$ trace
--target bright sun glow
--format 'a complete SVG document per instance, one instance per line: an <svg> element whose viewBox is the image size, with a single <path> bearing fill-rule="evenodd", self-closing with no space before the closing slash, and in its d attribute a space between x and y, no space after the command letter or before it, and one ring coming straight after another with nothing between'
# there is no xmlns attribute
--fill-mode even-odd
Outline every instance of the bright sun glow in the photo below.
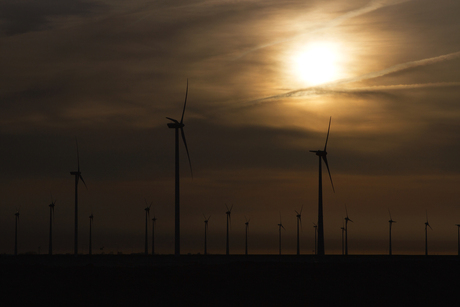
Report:
<svg viewBox="0 0 460 307"><path fill-rule="evenodd" d="M338 60L339 60L338 46L333 43L321 43L312 43L306 46L294 57L294 64L298 75L301 80L308 83L310 85L316 85L329 82L339 78Z"/></svg>

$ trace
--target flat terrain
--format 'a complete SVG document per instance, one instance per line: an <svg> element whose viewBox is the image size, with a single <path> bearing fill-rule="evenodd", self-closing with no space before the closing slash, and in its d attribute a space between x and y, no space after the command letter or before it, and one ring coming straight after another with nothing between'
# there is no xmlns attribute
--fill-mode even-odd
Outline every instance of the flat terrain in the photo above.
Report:
<svg viewBox="0 0 460 307"><path fill-rule="evenodd" d="M458 304L460 285L460 256L328 256L320 258L313 256L276 256L272 255L234 256L212 255L208 256L186 255L177 258L173 256L107 255L82 256L58 255L53 256L35 255L4 256L0 257L0 290L3 306L23 305L70 306L192 306L329 306L345 305L354 306L445 306Z"/></svg>

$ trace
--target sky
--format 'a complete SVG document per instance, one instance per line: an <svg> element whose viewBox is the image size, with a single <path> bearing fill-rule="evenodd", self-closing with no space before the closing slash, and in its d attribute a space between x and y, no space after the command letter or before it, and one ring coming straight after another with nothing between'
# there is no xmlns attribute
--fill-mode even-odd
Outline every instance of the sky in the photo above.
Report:
<svg viewBox="0 0 460 307"><path fill-rule="evenodd" d="M4 0L0 2L0 160L0 253L13 254L15 213L19 209L18 253L48 252L49 205L52 199L56 201L53 229L54 253L73 253L74 211L74 178L69 172L77 169L77 137L81 171L87 187L79 184L79 252L88 252L89 214L94 214L93 249L96 253L143 253L146 202L152 203L150 219L155 215L155 250L161 254L174 253L174 130L168 129L166 116L180 120L188 81L188 94L184 129L193 169L192 179L184 146L180 143L181 209L181 253L204 253L204 215L209 216L208 253L225 254L226 205L231 206L230 253L244 253L245 221L249 219L249 253L278 253L278 222L283 221L282 248L284 254L296 253L296 212L302 209L301 253L310 255L314 249L314 228L318 207L318 158L308 150L323 149L331 117L327 152L335 193L323 166L325 254L341 254L341 229L346 212L353 223L348 224L349 254L384 254L388 252L389 210L395 223L392 228L393 254L423 254L426 217L433 228L428 230L429 254L455 254L457 250L457 226L460 222L459 192L460 176L460 37L460 2L451 0L251 1L182 1Z"/></svg>

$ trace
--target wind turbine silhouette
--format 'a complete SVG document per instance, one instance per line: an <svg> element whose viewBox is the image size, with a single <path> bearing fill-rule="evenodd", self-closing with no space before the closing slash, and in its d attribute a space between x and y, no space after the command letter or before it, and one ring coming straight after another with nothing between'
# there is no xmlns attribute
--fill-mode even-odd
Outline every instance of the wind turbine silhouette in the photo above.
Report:
<svg viewBox="0 0 460 307"><path fill-rule="evenodd" d="M250 219L248 219L245 217L246 220L245 225L245 255L248 255L248 231L249 223Z"/></svg>
<svg viewBox="0 0 460 307"><path fill-rule="evenodd" d="M280 223L278 224L279 230L279 255L281 255L281 229L283 228L285 230L284 226L282 225L281 218L281 213L280 216Z"/></svg>
<svg viewBox="0 0 460 307"><path fill-rule="evenodd" d="M19 208L15 214L15 240L14 255L17 256L18 242L18 235L17 237L18 231L19 215Z"/></svg>
<svg viewBox="0 0 460 307"><path fill-rule="evenodd" d="M316 224L314 223L313 222L314 227L313 225L315 233L314 239L315 237L314 242L315 249L314 250L314 254L317 255L317 228L318 228Z"/></svg>
<svg viewBox="0 0 460 307"><path fill-rule="evenodd" d="M327 160L327 144L330 130L331 120L331 116L330 119L329 124L324 150L315 150L317 151L310 150L310 152L314 152L319 158L319 179L318 202L318 225L317 223L318 231L318 241L317 254L321 256L325 255L324 240L323 214L322 184L322 158L326 166L330 179L333 191L335 192Z"/></svg>
<svg viewBox="0 0 460 307"><path fill-rule="evenodd" d="M204 246L204 255L207 255L207 236L208 222L211 216L207 217L203 214L203 215L205 219L204 221L205 225L205 229Z"/></svg>
<svg viewBox="0 0 460 307"><path fill-rule="evenodd" d="M346 212L346 216L344 220L345 220L345 255L348 255L348 238L347 225L349 221L352 222L353 222L350 218L349 220L347 209L345 205Z"/></svg>
<svg viewBox="0 0 460 307"><path fill-rule="evenodd" d="M52 255L53 248L52 247L52 228L54 220L54 209L56 201L57 200L53 201L53 198L51 204L49 204L50 210L50 217L49 234L49 255Z"/></svg>
<svg viewBox="0 0 460 307"><path fill-rule="evenodd" d="M188 90L188 78L184 105L181 120L180 122L167 116L166 118L172 121L174 123L168 123L167 126L171 129L175 129L175 255L178 256L180 255L180 189L179 158L179 131L180 129L182 139L184 143L189 163L192 176L193 176L190 157L187 145L183 128L185 126L183 122L186 106Z"/></svg>
<svg viewBox="0 0 460 307"><path fill-rule="evenodd" d="M303 205L300 210L300 212L298 212L295 210L297 221L297 255L300 255L300 239L299 225L301 228L301 214L303 209Z"/></svg>
<svg viewBox="0 0 460 307"><path fill-rule="evenodd" d="M89 255L92 255L92 229L93 217L93 213L91 213L91 215L89 217L90 222L89 235Z"/></svg>
<svg viewBox="0 0 460 307"><path fill-rule="evenodd" d="M390 218L389 223L389 254L391 257L392 253L392 223L394 223L397 221L392 220L391 213L389 209L388 210Z"/></svg>
<svg viewBox="0 0 460 307"><path fill-rule="evenodd" d="M150 207L152 206L153 202L149 203L151 204L149 206L146 200L145 201L147 207L144 210L146 211L145 220L145 255L148 255L148 223Z"/></svg>
<svg viewBox="0 0 460 307"><path fill-rule="evenodd" d="M428 249L427 232L427 227L428 227L432 230L431 226L429 225L427 211L426 209L426 214L425 231L425 254L427 257L428 253Z"/></svg>
<svg viewBox="0 0 460 307"><path fill-rule="evenodd" d="M343 224L341 228L342 232L342 243L341 241L342 245L342 255L344 255L344 231L345 233L344 221Z"/></svg>
<svg viewBox="0 0 460 307"><path fill-rule="evenodd" d="M152 219L152 257L155 253L155 235L154 237L155 231L155 224L157 219L156 218L154 213L154 217Z"/></svg>
<svg viewBox="0 0 460 307"><path fill-rule="evenodd" d="M227 224L226 231L227 229L226 236L226 255L229 255L229 224L231 224L231 213L233 206L233 205L229 208L226 204L227 212L226 211L227 219Z"/></svg>
<svg viewBox="0 0 460 307"><path fill-rule="evenodd" d="M78 255L78 183L80 179L82 179L81 180L87 189L86 183L81 175L81 173L79 163L79 154L77 138L75 138L76 142L77 152L77 171L73 171L69 173L74 176L75 176L75 224L74 245L74 255Z"/></svg>
<svg viewBox="0 0 460 307"><path fill-rule="evenodd" d="M460 256L460 224L456 224L456 225L458 228L458 237L457 241L458 249L458 256Z"/></svg>

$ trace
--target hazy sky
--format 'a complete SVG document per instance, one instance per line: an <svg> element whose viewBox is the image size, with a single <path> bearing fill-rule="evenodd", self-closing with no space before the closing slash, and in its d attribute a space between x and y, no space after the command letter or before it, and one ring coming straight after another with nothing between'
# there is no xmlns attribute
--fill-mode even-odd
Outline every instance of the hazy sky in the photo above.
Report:
<svg viewBox="0 0 460 307"><path fill-rule="evenodd" d="M191 178L185 150L181 143L181 189L182 253L203 252L204 214L210 215L208 252L225 253L225 204L232 205L231 253L244 253L244 217L250 218L249 253L276 253L278 249L278 226L280 215L286 229L283 233L283 252L295 253L295 211L303 206L301 252L310 254L314 248L314 223L317 219L318 159L310 150L323 149L330 115L332 119L328 148L328 159L336 193L324 179L324 220L326 253L340 253L341 228L346 206L353 223L349 224L349 253L387 253L389 208L393 219L393 252L423 254L425 211L433 230L429 232L430 254L456 253L457 226L460 221L459 191L460 177L460 39L459 2L454 0L308 1L183 1L1 0L0 5L0 159L0 253L14 252L14 213L20 209L19 253L48 249L49 202L55 197L54 250L58 253L73 252L74 178L69 172L77 170L75 136L79 142L81 172L89 189L80 186L80 251L87 253L89 214L94 213L93 251L143 252L145 200L154 202L150 213L156 213L157 252L174 253L174 131L167 128L167 117L180 119L188 77L189 87L185 131L195 176Z"/></svg>

